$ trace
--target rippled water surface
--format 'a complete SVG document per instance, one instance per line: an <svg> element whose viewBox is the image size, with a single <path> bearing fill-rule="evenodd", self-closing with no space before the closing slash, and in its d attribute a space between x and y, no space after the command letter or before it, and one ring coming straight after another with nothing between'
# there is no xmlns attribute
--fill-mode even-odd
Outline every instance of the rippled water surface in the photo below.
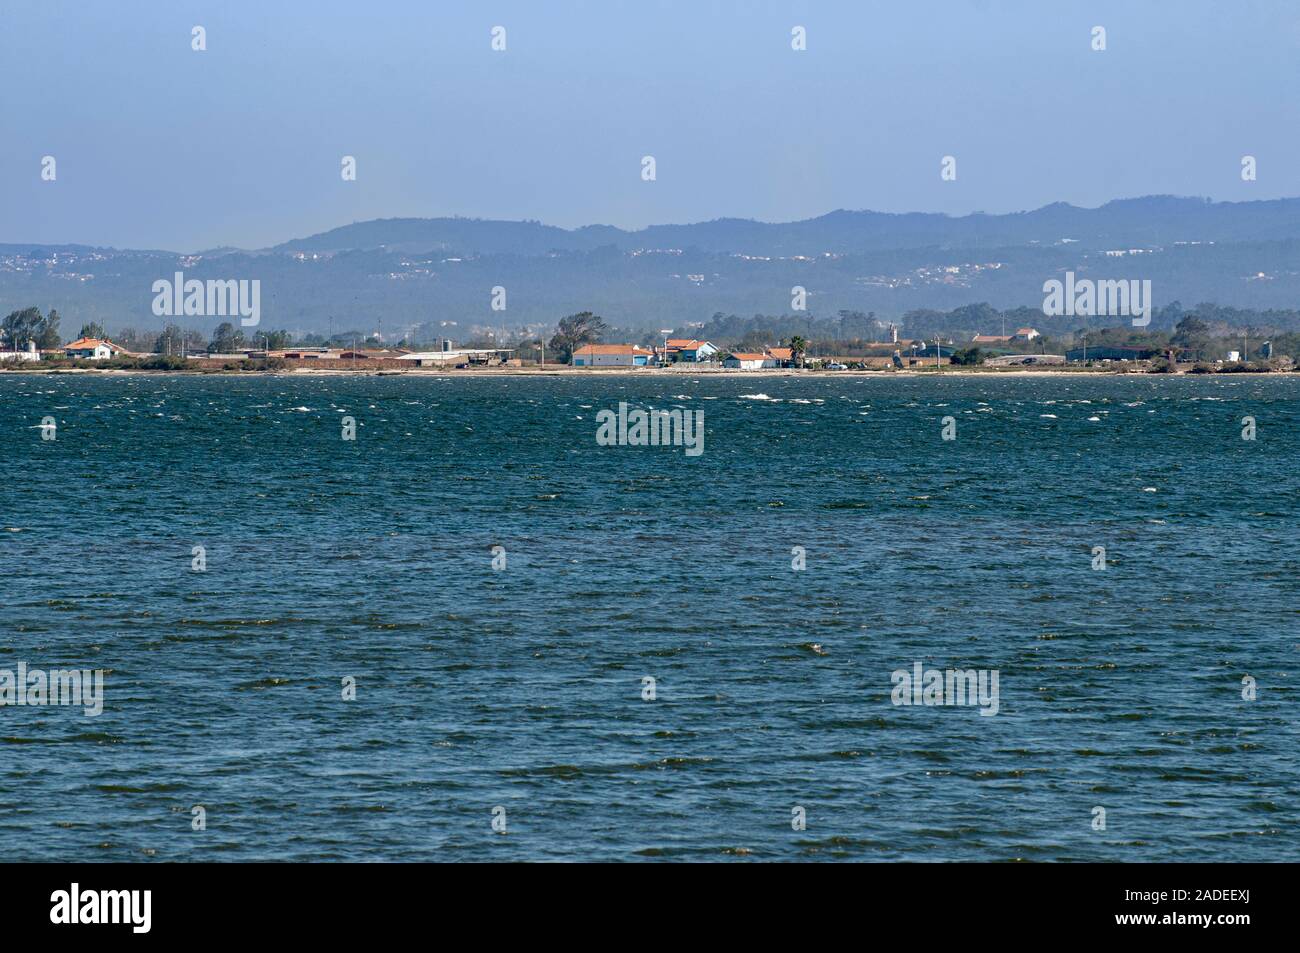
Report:
<svg viewBox="0 0 1300 953"><path fill-rule="evenodd" d="M860 860L1285 860L1297 857L1298 763L1300 377L1126 378L564 378L37 376L0 375L0 667L107 669L103 715L68 707L0 707L0 823L10 859L221 860L855 859ZM597 446L595 413L619 404L704 411L705 450ZM999 713L960 706L894 706L890 673L914 665L998 671ZM341 440L342 417L356 418L357 440ZM194 805L206 808L207 830L191 830ZM1257 440L1242 440L1242 417L1256 418ZM41 440L44 417L57 419L57 440ZM206 549L206 572L192 571L193 547ZM492 831L495 807L505 808L507 834ZM957 439L941 440L942 417L953 417ZM807 569L792 570L792 548L804 547ZM806 810L807 830L792 830L793 808ZM1105 547L1108 569L1093 570L1095 546ZM355 677L356 701L341 698L346 676ZM506 568L494 571L492 547L504 547Z"/></svg>

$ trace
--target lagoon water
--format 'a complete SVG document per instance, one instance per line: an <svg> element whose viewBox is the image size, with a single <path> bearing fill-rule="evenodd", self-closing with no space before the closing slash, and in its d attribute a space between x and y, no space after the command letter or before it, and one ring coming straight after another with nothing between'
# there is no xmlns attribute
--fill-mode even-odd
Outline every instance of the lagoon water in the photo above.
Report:
<svg viewBox="0 0 1300 953"><path fill-rule="evenodd" d="M1300 377L649 377L229 377L0 374L0 667L107 669L103 714L88 718L76 707L0 707L0 829L10 860L1265 860L1295 860L1300 842L1300 468ZM597 445L595 414L618 405L704 410L705 450ZM891 673L915 665L998 671L1000 709L893 705ZM355 417L357 440L341 440L342 417ZM43 417L57 418L57 439L41 440ZM1257 440L1242 440L1242 417L1256 418ZM941 440L942 417L953 417L957 439ZM193 571L193 547L205 547L206 571ZM206 830L192 830L195 805L206 809ZM492 830L495 807L504 808L506 834ZM342 700L344 678L355 678L356 700Z"/></svg>

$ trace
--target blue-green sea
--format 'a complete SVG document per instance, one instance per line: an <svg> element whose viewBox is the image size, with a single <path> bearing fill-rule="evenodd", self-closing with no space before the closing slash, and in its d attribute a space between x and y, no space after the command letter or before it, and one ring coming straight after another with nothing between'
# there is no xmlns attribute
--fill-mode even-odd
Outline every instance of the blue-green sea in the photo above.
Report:
<svg viewBox="0 0 1300 953"><path fill-rule="evenodd" d="M104 670L103 714L71 706L0 706L0 828L8 860L699 861L1284 861L1300 854L1300 375L1043 377L602 375L593 377L40 375L0 374L0 668ZM680 447L598 446L596 414L619 405L704 412L705 452L692 458ZM969 705L895 705L891 673L915 666L998 672L998 714Z"/></svg>

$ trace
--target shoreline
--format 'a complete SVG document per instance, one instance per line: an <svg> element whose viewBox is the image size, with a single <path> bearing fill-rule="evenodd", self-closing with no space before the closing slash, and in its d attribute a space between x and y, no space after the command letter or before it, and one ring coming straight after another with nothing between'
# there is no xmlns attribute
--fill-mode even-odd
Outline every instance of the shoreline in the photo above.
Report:
<svg viewBox="0 0 1300 953"><path fill-rule="evenodd" d="M644 368L488 368L454 369L414 368L407 370L364 368L357 369L306 367L269 370L219 369L164 369L69 367L23 369L0 368L0 376L56 375L151 376L293 377L298 376L325 377L367 376L372 377L426 377L449 378L538 377L542 378L632 376L651 378L835 379L844 378L916 379L942 377L1150 377L1154 378L1238 376L1254 377L1289 376L1300 372L1280 370L1193 374L1186 370L1169 373L1117 369L961 368L949 366L942 370L865 370L819 371L791 369L736 370L729 369L671 370Z"/></svg>

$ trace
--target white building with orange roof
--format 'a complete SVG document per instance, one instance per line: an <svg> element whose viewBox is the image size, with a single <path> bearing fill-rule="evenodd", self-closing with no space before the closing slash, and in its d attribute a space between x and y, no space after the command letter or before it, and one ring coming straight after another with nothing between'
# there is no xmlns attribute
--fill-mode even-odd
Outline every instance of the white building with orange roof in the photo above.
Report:
<svg viewBox="0 0 1300 953"><path fill-rule="evenodd" d="M64 354L70 358L97 360L106 360L125 352L125 349L106 339L82 338L67 345L63 349Z"/></svg>
<svg viewBox="0 0 1300 953"><path fill-rule="evenodd" d="M572 356L572 366L577 367L641 367L650 365L653 355L652 350L629 344L587 344L575 350Z"/></svg>
<svg viewBox="0 0 1300 953"><path fill-rule="evenodd" d="M665 344L667 356L670 361L693 363L712 360L720 350L710 342L696 339L671 339L666 340Z"/></svg>

